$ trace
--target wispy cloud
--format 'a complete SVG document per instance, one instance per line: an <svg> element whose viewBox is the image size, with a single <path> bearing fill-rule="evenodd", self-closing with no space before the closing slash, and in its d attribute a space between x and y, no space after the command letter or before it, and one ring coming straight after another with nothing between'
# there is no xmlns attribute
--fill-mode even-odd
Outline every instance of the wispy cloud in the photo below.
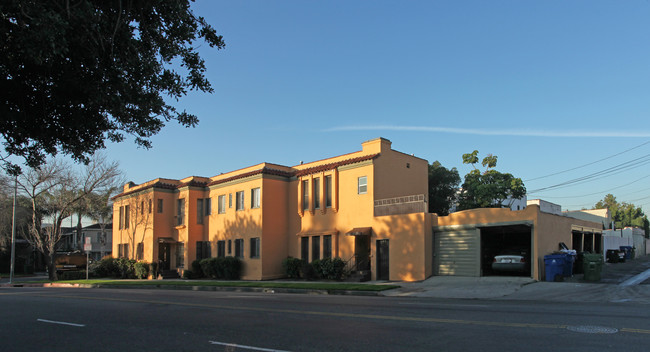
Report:
<svg viewBox="0 0 650 352"><path fill-rule="evenodd" d="M329 128L324 130L325 132L346 131L402 131L425 132L443 133L476 135L497 136L545 137L597 138L620 137L635 138L646 138L650 137L650 131L633 131L611 130L606 131L572 130L551 130L529 129L483 129L461 128L446 127L424 126L407 126L385 125L380 125L376 126L341 126Z"/></svg>

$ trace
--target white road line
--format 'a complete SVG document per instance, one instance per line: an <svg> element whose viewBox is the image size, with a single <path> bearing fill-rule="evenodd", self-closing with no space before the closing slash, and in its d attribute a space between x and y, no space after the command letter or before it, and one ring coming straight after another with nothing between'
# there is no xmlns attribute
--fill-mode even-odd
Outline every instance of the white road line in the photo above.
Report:
<svg viewBox="0 0 650 352"><path fill-rule="evenodd" d="M619 286L624 287L638 285L643 282L649 278L650 278L650 270L646 270L646 271L639 274L619 284Z"/></svg>
<svg viewBox="0 0 650 352"><path fill-rule="evenodd" d="M37 321L42 322L56 324L73 326L78 327L85 327L85 324L80 324L65 322L58 321L54 321L42 319L37 319Z"/></svg>
<svg viewBox="0 0 650 352"><path fill-rule="evenodd" d="M232 343L228 343L213 341L209 341L209 343L215 345L219 345L244 349L260 351L275 352L289 352L289 351L273 349L262 348L250 346L234 344Z"/></svg>

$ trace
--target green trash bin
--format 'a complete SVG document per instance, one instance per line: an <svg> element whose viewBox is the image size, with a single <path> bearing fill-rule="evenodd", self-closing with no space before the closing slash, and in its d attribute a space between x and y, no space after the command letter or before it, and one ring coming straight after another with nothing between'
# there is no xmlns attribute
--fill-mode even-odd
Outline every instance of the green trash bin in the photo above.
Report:
<svg viewBox="0 0 650 352"><path fill-rule="evenodd" d="M598 254L589 254L585 253L583 261L584 275L584 280L589 281L601 281L601 275L603 263L603 259L602 255Z"/></svg>

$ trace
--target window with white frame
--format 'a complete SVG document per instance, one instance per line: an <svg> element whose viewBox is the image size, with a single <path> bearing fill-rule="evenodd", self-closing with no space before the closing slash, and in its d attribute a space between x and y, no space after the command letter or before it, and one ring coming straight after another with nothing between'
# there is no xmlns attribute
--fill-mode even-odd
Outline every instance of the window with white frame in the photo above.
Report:
<svg viewBox="0 0 650 352"><path fill-rule="evenodd" d="M259 208L260 206L260 188L255 188L251 189L251 208Z"/></svg>
<svg viewBox="0 0 650 352"><path fill-rule="evenodd" d="M358 178L358 194L366 194L367 192L367 176L362 176Z"/></svg>
<svg viewBox="0 0 650 352"><path fill-rule="evenodd" d="M185 210L185 199L183 198L177 200L177 226L183 225L184 224Z"/></svg>
<svg viewBox="0 0 650 352"><path fill-rule="evenodd" d="M305 181L302 181L303 201L303 210L309 210L309 184L308 180L304 180Z"/></svg>
<svg viewBox="0 0 650 352"><path fill-rule="evenodd" d="M220 214L224 214L226 211L226 195L219 195L218 198L218 213Z"/></svg>
<svg viewBox="0 0 650 352"><path fill-rule="evenodd" d="M318 178L314 178L313 181L313 186L314 192L313 190L314 198L314 209L320 209L320 179Z"/></svg>
<svg viewBox="0 0 650 352"><path fill-rule="evenodd" d="M244 208L244 191L238 191L240 192L236 192L236 210L243 210Z"/></svg>

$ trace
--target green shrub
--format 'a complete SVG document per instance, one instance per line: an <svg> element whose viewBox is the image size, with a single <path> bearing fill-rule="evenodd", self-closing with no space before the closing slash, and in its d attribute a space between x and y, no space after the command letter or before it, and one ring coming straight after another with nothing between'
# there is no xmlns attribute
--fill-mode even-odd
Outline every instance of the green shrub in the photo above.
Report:
<svg viewBox="0 0 650 352"><path fill-rule="evenodd" d="M144 262L136 262L134 265L134 274L137 279L145 279L148 277L150 268L148 263Z"/></svg>
<svg viewBox="0 0 650 352"><path fill-rule="evenodd" d="M326 258L312 262L312 264L317 273L318 277L322 279L335 280L341 280L344 274L345 263L342 259L337 257L338 258Z"/></svg>
<svg viewBox="0 0 650 352"><path fill-rule="evenodd" d="M223 259L223 263L222 268L224 276L223 278L227 280L239 280L241 276L242 265L242 261L238 258L234 257L219 258Z"/></svg>
<svg viewBox="0 0 650 352"><path fill-rule="evenodd" d="M119 268L117 264L117 260L113 258L109 257L110 258L105 258L90 265L89 271L90 270L94 277L110 277L117 278L121 277L121 273Z"/></svg>
<svg viewBox="0 0 650 352"><path fill-rule="evenodd" d="M194 279L197 273L191 270L185 270L184 269L182 278L185 279Z"/></svg>
<svg viewBox="0 0 650 352"><path fill-rule="evenodd" d="M207 258L200 261L200 265L203 276L215 279L238 280L241 276L242 263L239 258L231 257L221 257L217 258Z"/></svg>
<svg viewBox="0 0 650 352"><path fill-rule="evenodd" d="M86 279L86 272L84 271L64 271L57 277L61 280L81 280Z"/></svg>
<svg viewBox="0 0 650 352"><path fill-rule="evenodd" d="M124 258L119 258L115 260L117 266L120 274L120 278L125 279L131 279L135 278L135 268L134 268L136 261L132 259Z"/></svg>
<svg viewBox="0 0 650 352"><path fill-rule="evenodd" d="M282 264L285 274L289 278L296 278L294 279L300 278L301 270L302 266L304 265L304 261L301 259L292 257L288 257L283 260Z"/></svg>
<svg viewBox="0 0 650 352"><path fill-rule="evenodd" d="M201 260L194 260L191 264L191 271L194 279L202 278L204 276L203 273L201 263L200 265Z"/></svg>
<svg viewBox="0 0 650 352"><path fill-rule="evenodd" d="M313 263L303 263L302 267L301 268L301 276L303 279L310 280L314 280L318 279L318 274L314 267ZM318 265L319 265L318 261L315 261L317 266Z"/></svg>
<svg viewBox="0 0 650 352"><path fill-rule="evenodd" d="M158 263L154 261L155 262L150 263L150 272L154 279L157 278L158 274Z"/></svg>

